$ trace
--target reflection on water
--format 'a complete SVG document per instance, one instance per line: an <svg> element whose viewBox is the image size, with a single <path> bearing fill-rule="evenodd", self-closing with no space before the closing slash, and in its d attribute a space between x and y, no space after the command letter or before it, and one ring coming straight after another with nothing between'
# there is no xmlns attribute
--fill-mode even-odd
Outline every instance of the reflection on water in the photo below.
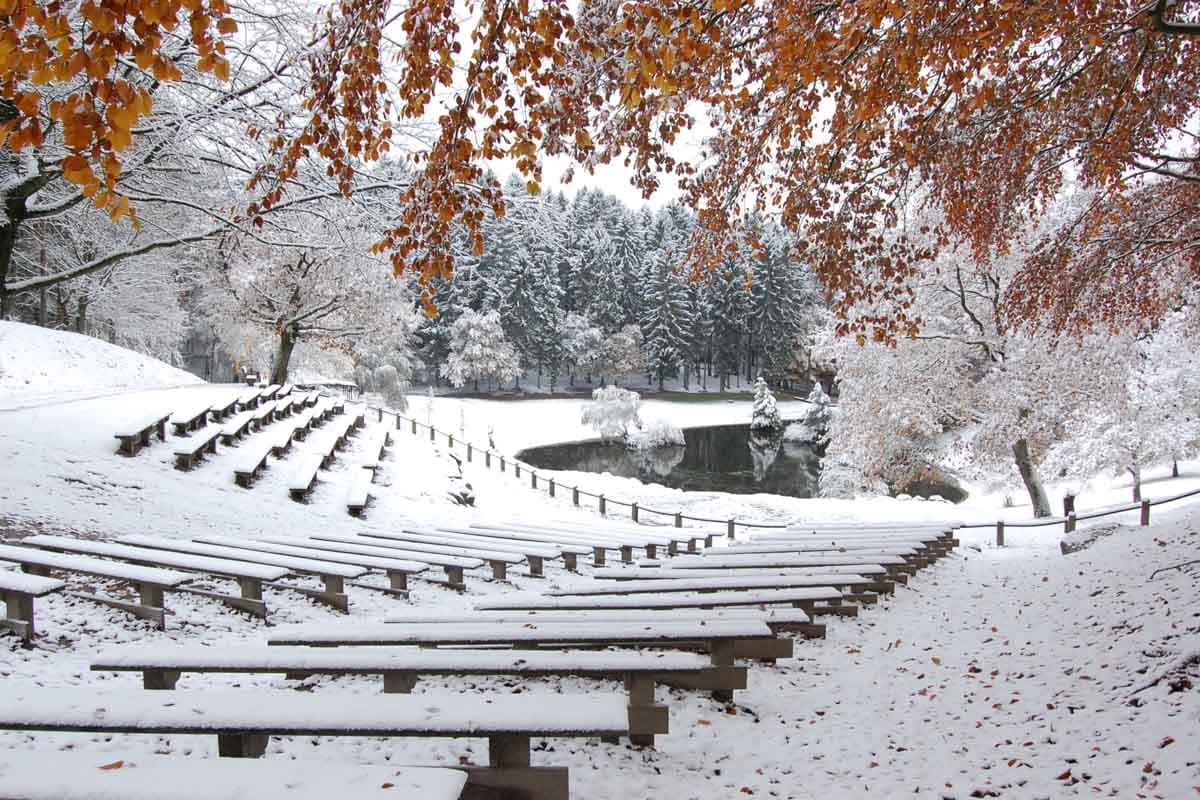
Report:
<svg viewBox="0 0 1200 800"><path fill-rule="evenodd" d="M597 441L531 448L517 455L521 460L541 469L570 470L614 474L691 491L719 491L737 493L769 493L806 498L816 496L821 455L809 445L783 441L781 436L752 433L747 425L727 425L684 430L686 445L645 451L627 450L622 444L608 444Z"/></svg>

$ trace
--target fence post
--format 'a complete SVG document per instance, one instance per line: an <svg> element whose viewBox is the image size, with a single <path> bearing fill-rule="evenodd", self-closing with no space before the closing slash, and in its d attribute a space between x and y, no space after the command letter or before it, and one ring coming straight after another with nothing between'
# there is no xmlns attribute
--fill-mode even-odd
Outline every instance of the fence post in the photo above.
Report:
<svg viewBox="0 0 1200 800"><path fill-rule="evenodd" d="M448 442L448 447L452 449L454 446L454 438L452 434L447 434Z"/></svg>
<svg viewBox="0 0 1200 800"><path fill-rule="evenodd" d="M504 457L500 455L500 470L502 473L505 472L506 466L506 462Z"/></svg>
<svg viewBox="0 0 1200 800"><path fill-rule="evenodd" d="M531 488L537 489L537 476L536 472L531 472Z"/></svg>
<svg viewBox="0 0 1200 800"><path fill-rule="evenodd" d="M578 487L574 487L572 491L573 497L573 503L576 507L580 505L580 500L579 491Z"/></svg>
<svg viewBox="0 0 1200 800"><path fill-rule="evenodd" d="M1064 517L1075 512L1075 495L1070 493L1064 494L1062 501L1063 503L1063 511Z"/></svg>
<svg viewBox="0 0 1200 800"><path fill-rule="evenodd" d="M736 524L734 519L729 519L727 526L727 535L729 539L735 539L735 524Z"/></svg>
<svg viewBox="0 0 1200 800"><path fill-rule="evenodd" d="M473 448L472 444L468 443L467 446L467 461L470 463L472 460L473 452Z"/></svg>
<svg viewBox="0 0 1200 800"><path fill-rule="evenodd" d="M430 439L430 443L435 443L436 429L432 425L429 427Z"/></svg>
<svg viewBox="0 0 1200 800"><path fill-rule="evenodd" d="M1150 525L1150 501L1145 499L1141 501L1140 516L1140 525L1144 527Z"/></svg>
<svg viewBox="0 0 1200 800"><path fill-rule="evenodd" d="M996 545L999 547L1005 547L1005 524L1003 520L999 520L996 524Z"/></svg>
<svg viewBox="0 0 1200 800"><path fill-rule="evenodd" d="M631 517L633 522L639 522L639 511L638 504L635 502L631 504Z"/></svg>
<svg viewBox="0 0 1200 800"><path fill-rule="evenodd" d="M1064 522L1064 532L1067 533L1074 532L1076 528L1076 515L1073 513L1068 514Z"/></svg>
<svg viewBox="0 0 1200 800"><path fill-rule="evenodd" d="M520 479L521 473L521 467L519 462L514 462L515 476Z"/></svg>
<svg viewBox="0 0 1200 800"><path fill-rule="evenodd" d="M599 511L600 515L605 515L606 511L606 504L604 494L598 495Z"/></svg>
<svg viewBox="0 0 1200 800"><path fill-rule="evenodd" d="M683 516L681 512L677 512L675 515L675 528L682 528Z"/></svg>
<svg viewBox="0 0 1200 800"><path fill-rule="evenodd" d="M556 487L555 481L552 477L549 482L549 497L555 497Z"/></svg>
<svg viewBox="0 0 1200 800"><path fill-rule="evenodd" d="M411 428L413 436L417 435L417 423L415 419L411 419Z"/></svg>
<svg viewBox="0 0 1200 800"><path fill-rule="evenodd" d="M395 427L397 431L401 429L401 416L397 413L395 420Z"/></svg>
<svg viewBox="0 0 1200 800"><path fill-rule="evenodd" d="M382 423L383 417L383 411L382 407L381 407L377 409L378 411L378 422Z"/></svg>

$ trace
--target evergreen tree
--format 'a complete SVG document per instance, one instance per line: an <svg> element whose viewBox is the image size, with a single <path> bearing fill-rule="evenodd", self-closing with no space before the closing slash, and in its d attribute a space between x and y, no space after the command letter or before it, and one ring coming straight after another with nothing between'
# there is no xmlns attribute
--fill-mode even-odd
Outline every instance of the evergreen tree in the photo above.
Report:
<svg viewBox="0 0 1200 800"><path fill-rule="evenodd" d="M645 289L645 310L642 316L642 327L647 367L657 375L661 392L665 376L675 376L686 359L689 339L688 332L690 325L689 291L684 277L674 269L675 259L673 251L664 248L653 255Z"/></svg>
<svg viewBox="0 0 1200 800"><path fill-rule="evenodd" d="M783 232L775 230L767 233L763 256L755 262L750 303L750 327L760 359L760 371L768 376L778 377L785 374L793 359L796 338L803 326L803 285L799 268L789 259L789 244Z"/></svg>

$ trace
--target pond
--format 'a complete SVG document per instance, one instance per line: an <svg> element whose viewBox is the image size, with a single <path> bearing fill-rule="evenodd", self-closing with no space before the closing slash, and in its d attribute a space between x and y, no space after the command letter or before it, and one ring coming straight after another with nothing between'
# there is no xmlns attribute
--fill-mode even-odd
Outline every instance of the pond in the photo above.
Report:
<svg viewBox="0 0 1200 800"><path fill-rule="evenodd" d="M735 493L767 493L805 498L817 496L821 454L812 445L783 440L781 435L769 436L751 433L748 425L741 424L684 429L686 445L641 451L627 449L623 444L591 441L530 448L518 454L519 459L539 469L567 470L614 474L690 491L715 491Z"/></svg>

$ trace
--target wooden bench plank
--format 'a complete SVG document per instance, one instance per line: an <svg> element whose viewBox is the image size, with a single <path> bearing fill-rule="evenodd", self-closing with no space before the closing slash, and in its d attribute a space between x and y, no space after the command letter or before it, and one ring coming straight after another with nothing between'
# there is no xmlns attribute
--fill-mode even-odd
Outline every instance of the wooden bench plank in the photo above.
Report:
<svg viewBox="0 0 1200 800"><path fill-rule="evenodd" d="M137 566L82 556L58 553L32 547L7 545L0 545L0 560L7 561L42 569L55 569L136 583L142 583L165 587L174 587L193 579L193 576L165 569Z"/></svg>
<svg viewBox="0 0 1200 800"><path fill-rule="evenodd" d="M510 595L500 600L480 601L475 607L485 610L551 609L594 609L651 608L663 609L776 604L789 604L803 609L809 614L827 612L829 607L816 606L817 602L841 603L843 593L833 588L805 587L792 589L721 591L701 594L671 593L625 597L619 596L575 597L548 597L540 595L515 596ZM853 606L843 606L847 611L832 612L852 615L858 609Z"/></svg>
<svg viewBox="0 0 1200 800"><path fill-rule="evenodd" d="M5 617L0 620L0 628L9 629L27 642L31 641L36 633L35 626L34 599L62 589L67 585L61 580L4 569L0 571L0 594L5 604Z"/></svg>
<svg viewBox="0 0 1200 800"><path fill-rule="evenodd" d="M177 448L174 452L176 469L183 471L188 471L194 467L195 463L203 459L204 453L217 454L217 441L221 433L220 429L213 429L200 432L196 438L177 443Z"/></svg>
<svg viewBox="0 0 1200 800"><path fill-rule="evenodd" d="M306 453L295 466L288 483L288 490L290 498L297 501L303 501L309 494L317 481L318 473L325 461L326 456L321 453Z"/></svg>
<svg viewBox="0 0 1200 800"><path fill-rule="evenodd" d="M372 484L374 473L373 468L365 466L360 466L353 472L347 492L346 499L346 505L348 512L353 516L358 517L362 515L370 500L370 488Z"/></svg>
<svg viewBox="0 0 1200 800"><path fill-rule="evenodd" d="M598 581L548 590L545 594L552 597L643 594L641 593L698 592L728 590L772 589L810 587L834 587L845 593L848 587L860 587L874 582L870 578L849 574L814 574L785 577L727 577L711 578L699 577L691 579L669 580Z"/></svg>
<svg viewBox="0 0 1200 800"><path fill-rule="evenodd" d="M418 797L422 800L458 800L469 777L462 769L355 764L285 759L258 760L201 758L107 752L24 750L0 754L0 792L4 797L25 800L97 800L104 797L125 800L245 800L256 797L267 798L263 791L278 791L291 800L329 800L333 798L353 798L357 800L399 800Z"/></svg>
<svg viewBox="0 0 1200 800"><path fill-rule="evenodd" d="M277 580L288 575L289 569L229 559L209 557L131 546L108 541L74 539L66 537L47 535L37 535L24 540L27 544L50 550L109 557L140 564L148 564L236 578L251 578L259 580Z"/></svg>
<svg viewBox="0 0 1200 800"><path fill-rule="evenodd" d="M248 449L240 453L233 467L234 479L236 484L244 488L251 488L259 475L267 466L273 447L273 442L268 441L255 443Z"/></svg>
<svg viewBox="0 0 1200 800"><path fill-rule="evenodd" d="M205 427L208 423L208 416L210 412L210 405L206 404L180 412L175 412L171 418L170 423L176 436L188 436L192 432Z"/></svg>
<svg viewBox="0 0 1200 800"><path fill-rule="evenodd" d="M132 535L119 538L118 543L153 549L158 549L279 567L295 573L336 576L344 578L357 578L368 572L367 568L349 566L329 561L272 554L259 551L238 549L226 546L143 535Z"/></svg>

